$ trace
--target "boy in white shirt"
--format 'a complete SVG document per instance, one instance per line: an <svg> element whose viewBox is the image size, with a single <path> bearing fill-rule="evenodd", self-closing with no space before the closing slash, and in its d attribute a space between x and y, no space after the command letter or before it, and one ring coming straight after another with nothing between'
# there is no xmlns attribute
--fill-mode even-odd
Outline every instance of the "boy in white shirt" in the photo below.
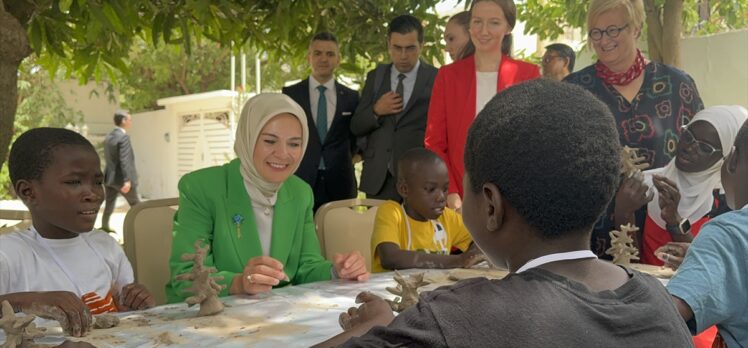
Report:
<svg viewBox="0 0 748 348"><path fill-rule="evenodd" d="M16 310L58 320L66 331L75 336L85 336L92 322L90 314L145 309L156 305L153 297L144 286L134 283L132 268L120 246L105 232L92 229L104 197L103 180L99 157L90 142L75 132L57 128L38 128L27 131L16 140L11 149L8 165L12 184L18 196L31 211L33 224L29 229L0 236L0 301L8 300Z"/></svg>

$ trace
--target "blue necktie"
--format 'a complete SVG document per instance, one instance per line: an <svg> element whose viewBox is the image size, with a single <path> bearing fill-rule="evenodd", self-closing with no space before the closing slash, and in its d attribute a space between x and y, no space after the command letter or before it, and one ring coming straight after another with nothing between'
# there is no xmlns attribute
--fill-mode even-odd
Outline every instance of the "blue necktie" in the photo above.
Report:
<svg viewBox="0 0 748 348"><path fill-rule="evenodd" d="M317 129L320 139L320 145L324 144L324 142L327 132L327 103L325 95L326 87L320 84L317 88L319 91L319 96L317 110L317 116L316 123ZM323 157L320 157L319 169L326 169Z"/></svg>
<svg viewBox="0 0 748 348"><path fill-rule="evenodd" d="M325 95L326 86L321 85L316 88L319 90L319 96L317 110L317 116L316 123L321 143L323 143L327 133L327 103Z"/></svg>

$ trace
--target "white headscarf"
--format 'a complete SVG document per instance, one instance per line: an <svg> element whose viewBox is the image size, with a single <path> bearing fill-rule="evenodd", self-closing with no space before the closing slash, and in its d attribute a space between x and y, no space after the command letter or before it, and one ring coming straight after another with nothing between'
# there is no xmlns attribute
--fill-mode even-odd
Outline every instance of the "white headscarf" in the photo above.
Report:
<svg viewBox="0 0 748 348"><path fill-rule="evenodd" d="M714 202L713 190L722 188L720 174L723 159L718 160L714 165L704 171L693 173L683 172L677 169L674 158L665 167L648 171L644 174L658 174L673 180L679 189L681 197L678 207L678 212L681 217L686 218L692 223L700 219L711 211ZM720 139L723 157L728 153L732 147L739 130L748 117L748 110L738 105L724 105L707 108L697 113L690 122L689 125L697 121L704 121L709 123L716 129ZM654 199L648 203L648 214L656 224L662 228L666 228L666 223L662 218L659 203L659 194L652 184L651 175L646 175L647 184L654 190Z"/></svg>
<svg viewBox="0 0 748 348"><path fill-rule="evenodd" d="M308 131L306 115L302 108L293 100L284 94L271 93L257 94L247 101L242 109L236 133L234 149L241 163L241 174L248 188L255 188L266 197L274 197L282 184L267 182L257 171L253 162L253 153L261 130L274 116L284 113L288 113L296 117L300 121L302 132L302 158L308 142ZM295 172L301 161L300 157L291 171ZM252 190L248 190L254 201L260 197L254 197Z"/></svg>

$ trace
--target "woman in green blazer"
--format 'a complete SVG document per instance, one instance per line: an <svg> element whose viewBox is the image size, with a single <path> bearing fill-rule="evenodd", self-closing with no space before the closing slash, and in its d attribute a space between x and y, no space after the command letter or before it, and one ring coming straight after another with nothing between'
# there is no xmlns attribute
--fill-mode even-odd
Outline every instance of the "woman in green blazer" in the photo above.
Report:
<svg viewBox="0 0 748 348"><path fill-rule="evenodd" d="M308 139L308 128L304 111L290 98L281 94L261 94L249 100L241 111L234 148L238 158L224 165L202 169L185 175L179 182L179 209L174 218L174 235L170 260L171 280L166 286L168 302L182 301L191 294L183 291L190 286L190 282L175 280L175 275L191 271L192 261L181 261L181 254L194 252L194 241L202 240L211 246L204 265L217 268L218 283L225 286L220 295L253 294L269 291L272 287L326 280L335 277L362 281L368 279L365 260L358 250L344 255L336 255L332 263L322 258L312 215L313 197L311 188L302 180L292 175L301 161Z"/></svg>

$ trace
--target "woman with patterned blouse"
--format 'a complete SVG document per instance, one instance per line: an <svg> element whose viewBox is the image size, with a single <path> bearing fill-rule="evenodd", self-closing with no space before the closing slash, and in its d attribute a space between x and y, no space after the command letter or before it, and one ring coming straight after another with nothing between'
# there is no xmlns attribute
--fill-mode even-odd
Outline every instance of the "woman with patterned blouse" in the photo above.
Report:
<svg viewBox="0 0 748 348"><path fill-rule="evenodd" d="M704 108L692 77L677 68L647 60L636 47L636 41L641 34L645 16L642 0L591 0L587 20L589 41L598 58L596 63L566 77L565 81L577 84L588 90L609 106L617 125L621 144L637 149L638 154L644 157L650 169L664 167L675 155L681 126L689 123L693 115ZM592 250L600 256L610 258L603 253L610 245L608 233L614 226L615 218L612 205L596 226L592 236ZM615 201L619 201L623 190L619 190ZM628 177L622 181L621 187L627 186ZM627 219L619 217L619 221Z"/></svg>

